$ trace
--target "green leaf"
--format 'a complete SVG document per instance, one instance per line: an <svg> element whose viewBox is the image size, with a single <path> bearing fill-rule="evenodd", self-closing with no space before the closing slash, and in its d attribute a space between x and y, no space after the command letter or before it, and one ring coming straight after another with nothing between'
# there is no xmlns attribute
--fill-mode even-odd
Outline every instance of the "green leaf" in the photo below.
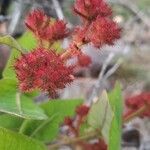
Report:
<svg viewBox="0 0 150 150"><path fill-rule="evenodd" d="M26 136L10 131L0 127L0 150L46 150L46 147L41 143L40 142Z"/></svg>
<svg viewBox="0 0 150 150"><path fill-rule="evenodd" d="M12 51L6 66L3 73L3 77L5 78L9 78L14 79L16 80L16 76L13 66L15 59L19 57L20 56L20 52L18 50L17 51L15 47L13 47ZM26 32L22 37L17 40L20 45L22 48L28 50L26 51L31 51L32 49L36 47L36 41L32 34L30 32Z"/></svg>
<svg viewBox="0 0 150 150"><path fill-rule="evenodd" d="M36 47L37 43L36 39L31 32L26 32L21 36L22 37L18 39L18 42L21 46L22 47L28 51L30 51Z"/></svg>
<svg viewBox="0 0 150 150"><path fill-rule="evenodd" d="M67 116L71 116L75 115L75 111L76 107L82 103L83 101L80 99L71 99L63 100L57 99L59 100L55 100L47 102L41 105L41 106L45 111L45 113L49 116L51 116L58 113L62 116L61 120L62 122L64 118L63 117Z"/></svg>
<svg viewBox="0 0 150 150"><path fill-rule="evenodd" d="M0 114L0 127L2 127L13 130L18 131L23 121L23 119L18 117L6 114L2 114L1 116Z"/></svg>
<svg viewBox="0 0 150 150"><path fill-rule="evenodd" d="M114 89L114 90L111 91L108 96L109 96L110 103L114 112L114 117L113 119L111 128L110 133L109 150L120 150L121 148L121 142L122 126L122 118L123 104L121 92L121 87L119 83L117 83Z"/></svg>
<svg viewBox="0 0 150 150"><path fill-rule="evenodd" d="M4 44L10 46L12 48L19 50L21 50L21 48L17 41L12 37L9 35L4 36L0 37L0 44Z"/></svg>
<svg viewBox="0 0 150 150"><path fill-rule="evenodd" d="M23 94L19 97L21 105L21 111L16 100L18 99L18 91L16 90L16 86L17 86L15 81L10 79L2 79L4 80L0 80L0 90L1 88L0 97L0 112L2 112L18 116L24 118L29 119L33 119L40 120L47 119L47 117L44 112L40 107L33 103L31 99L27 96L23 95Z"/></svg>
<svg viewBox="0 0 150 150"><path fill-rule="evenodd" d="M58 53L62 53L64 49L62 47L62 43L59 41L58 41L54 43L51 48L53 49Z"/></svg>
<svg viewBox="0 0 150 150"><path fill-rule="evenodd" d="M21 133L23 133L29 136L31 136L46 143L47 143L53 140L57 137L59 131L59 127L63 122L65 116L73 116L75 113L75 109L78 105L82 103L82 100L52 100L54 101L50 101L43 104L41 106L45 111L46 115L50 118L44 121L39 121L27 120L25 121L21 130Z"/></svg>
<svg viewBox="0 0 150 150"><path fill-rule="evenodd" d="M57 115L54 115L50 117L48 117L50 118L44 121L27 120L25 120L20 130L20 133L22 133L31 137L33 137L46 143L47 143L56 138L59 131L60 120L60 118L61 120L60 115L56 114Z"/></svg>
<svg viewBox="0 0 150 150"><path fill-rule="evenodd" d="M89 125L95 129L99 129L101 132L101 133L108 144L109 138L109 134L112 121L114 114L111 107L109 103L108 97L106 91L104 91L98 101L96 102L92 105L88 115L88 121Z"/></svg>

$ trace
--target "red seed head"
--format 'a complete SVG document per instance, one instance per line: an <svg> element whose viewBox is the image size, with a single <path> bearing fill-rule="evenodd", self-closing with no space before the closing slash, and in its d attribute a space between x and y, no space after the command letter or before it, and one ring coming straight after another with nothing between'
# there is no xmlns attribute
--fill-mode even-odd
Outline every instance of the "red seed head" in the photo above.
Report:
<svg viewBox="0 0 150 150"><path fill-rule="evenodd" d="M89 29L89 31L87 37L94 45L94 46L99 47L100 47L105 44L112 45L113 45L115 40L120 38L120 34L121 30L116 23L111 20L111 19L104 17L97 17L95 21L93 21Z"/></svg>
<svg viewBox="0 0 150 150"><path fill-rule="evenodd" d="M62 60L58 54L57 54L53 51L48 51L44 49L40 48L36 49L32 52L25 54L24 54L18 59L16 61L14 65L18 80L19 80L19 86L20 90L25 91L23 92L29 91L36 88L43 90L41 91L46 91L50 93L48 94L55 94L56 90L65 88L65 86L73 81L72 74L73 70L72 67L68 67L64 65Z"/></svg>
<svg viewBox="0 0 150 150"><path fill-rule="evenodd" d="M40 38L47 40L51 42L55 41L60 40L68 36L69 34L69 30L66 26L66 23L62 20L58 20L56 21L43 29L44 30L40 30L39 33Z"/></svg>
<svg viewBox="0 0 150 150"><path fill-rule="evenodd" d="M34 10L28 14L25 21L25 25L33 32L37 32L39 29L43 28L47 21L48 23L50 20L51 19L47 17L43 11L38 9L39 10Z"/></svg>
<svg viewBox="0 0 150 150"><path fill-rule="evenodd" d="M26 18L25 23L26 25L36 36L37 37L41 39L50 41L51 42L65 38L67 35L68 37L69 31L67 27L66 28L66 23L62 20L57 20L54 22L51 21L50 17L49 17L41 10L35 10L28 14L28 16Z"/></svg>
<svg viewBox="0 0 150 150"><path fill-rule="evenodd" d="M81 17L88 20L92 20L96 18L98 15L102 17L110 16L112 15L112 11L108 4L102 0L76 0L75 4L74 5L74 11Z"/></svg>

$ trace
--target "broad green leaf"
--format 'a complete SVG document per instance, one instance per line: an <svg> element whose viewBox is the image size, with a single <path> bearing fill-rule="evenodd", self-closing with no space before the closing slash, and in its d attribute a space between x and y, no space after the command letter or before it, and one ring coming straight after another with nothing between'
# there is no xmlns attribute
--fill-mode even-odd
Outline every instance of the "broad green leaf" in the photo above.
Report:
<svg viewBox="0 0 150 150"><path fill-rule="evenodd" d="M15 59L19 57L20 56L20 52L19 51L15 49L15 46L13 50L12 48L11 54L8 61L3 73L3 77L6 78L16 79L16 76L13 66ZM28 51L29 51L36 47L36 41L32 34L30 32L26 32L22 37L17 40L20 45L22 48L27 50Z"/></svg>
<svg viewBox="0 0 150 150"><path fill-rule="evenodd" d="M41 143L40 142L28 137L21 134L16 133L12 131L10 131L0 127L0 150L46 150L46 147Z"/></svg>
<svg viewBox="0 0 150 150"><path fill-rule="evenodd" d="M96 102L92 105L88 115L88 121L89 125L95 129L99 129L101 132L101 133L108 144L109 140L109 134L111 126L112 121L114 114L111 107L109 103L109 101L106 91L103 91L102 95L101 96L97 102Z"/></svg>
<svg viewBox="0 0 150 150"><path fill-rule="evenodd" d="M59 131L59 127L63 122L65 116L73 116L75 113L75 109L78 105L82 103L82 100L52 100L54 101L50 101L43 104L41 106L45 111L46 115L50 118L44 121L39 121L27 120L25 121L21 130L21 132L29 136L31 136L46 143L51 141L55 139L57 136Z"/></svg>
<svg viewBox="0 0 150 150"><path fill-rule="evenodd" d="M0 97L0 112L2 112L18 116L24 118L29 119L33 119L40 120L47 119L47 117L44 112L40 107L33 103L31 99L23 94L19 97L20 99L21 106L21 110L17 103L16 99L18 99L18 91L16 89L16 82L15 80L7 79L2 79L4 80L0 80L0 90L1 88Z"/></svg>
<svg viewBox="0 0 150 150"><path fill-rule="evenodd" d="M82 100L80 99L73 99L63 100L57 99L59 100L55 100L47 102L41 105L41 106L45 111L45 113L49 116L51 116L58 113L62 116L61 120L62 122L64 118L62 117L68 116L72 116L76 113L75 112L76 107L82 103Z"/></svg>
<svg viewBox="0 0 150 150"><path fill-rule="evenodd" d="M12 48L16 49L21 50L21 48L17 41L12 37L9 35L4 36L0 37L0 44L4 44L10 46Z"/></svg>
<svg viewBox="0 0 150 150"><path fill-rule="evenodd" d="M31 137L33 137L46 143L47 143L56 138L59 131L60 121L61 118L59 114L55 114L57 115L54 115L50 117L48 117L50 118L44 121L27 120L26 119L22 125L21 130L20 128L20 133L22 133Z"/></svg>
<svg viewBox="0 0 150 150"><path fill-rule="evenodd" d="M13 130L18 131L23 121L23 119L16 116L11 115L7 114L3 114L1 115L0 116L0 127L2 127Z"/></svg>
<svg viewBox="0 0 150 150"><path fill-rule="evenodd" d="M123 105L121 92L121 88L120 84L117 83L114 89L110 92L108 96L109 96L110 103L114 112L114 117L113 119L111 128L110 133L109 150L120 150L121 148L121 142L122 126L122 117Z"/></svg>
<svg viewBox="0 0 150 150"><path fill-rule="evenodd" d="M31 51L36 47L37 43L36 39L31 32L26 32L21 36L22 37L18 39L18 42L21 46L22 47L28 51Z"/></svg>

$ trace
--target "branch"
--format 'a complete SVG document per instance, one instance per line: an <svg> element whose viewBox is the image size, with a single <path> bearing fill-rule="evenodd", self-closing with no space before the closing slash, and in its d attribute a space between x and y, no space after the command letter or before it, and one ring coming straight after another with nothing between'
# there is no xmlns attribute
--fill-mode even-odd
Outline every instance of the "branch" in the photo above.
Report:
<svg viewBox="0 0 150 150"><path fill-rule="evenodd" d="M91 96L87 99L86 104L89 105L91 104L93 100L97 100L101 86L101 85L103 81L103 77L106 71L107 67L110 63L114 57L115 55L112 51L108 56L106 60L104 62L102 66L102 69L97 80L97 82L94 86L92 90Z"/></svg>
<svg viewBox="0 0 150 150"><path fill-rule="evenodd" d="M141 107L136 111L125 117L123 120L124 123L128 123L130 121L144 112L149 108L147 107L149 106L145 105Z"/></svg>
<svg viewBox="0 0 150 150"><path fill-rule="evenodd" d="M13 11L12 16L9 16L12 18L9 25L8 30L9 34L11 34L12 35L15 31L17 25L21 16L22 10L23 5L22 0L17 0L19 1L15 2L14 1L15 5L14 7L15 7Z"/></svg>
<svg viewBox="0 0 150 150"><path fill-rule="evenodd" d="M108 80L106 79L108 78L115 72L117 72L115 71L119 68L123 61L121 57L119 60L118 58L118 60L114 66L109 70L108 71L104 77L104 80Z"/></svg>
<svg viewBox="0 0 150 150"><path fill-rule="evenodd" d="M63 20L64 19L64 15L61 7L58 1L59 0L52 0L52 2L56 11L56 13L59 19Z"/></svg>
<svg viewBox="0 0 150 150"><path fill-rule="evenodd" d="M108 57L103 64L102 69L99 75L99 82L101 81L106 71L107 67L111 61L114 57L115 56L113 52L111 52L108 56ZM96 85L99 87L99 83Z"/></svg>

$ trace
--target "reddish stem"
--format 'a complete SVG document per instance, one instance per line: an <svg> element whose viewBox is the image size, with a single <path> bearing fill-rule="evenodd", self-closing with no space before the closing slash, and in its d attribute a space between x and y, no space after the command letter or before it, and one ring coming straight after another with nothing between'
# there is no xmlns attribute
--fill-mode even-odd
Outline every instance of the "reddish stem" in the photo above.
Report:
<svg viewBox="0 0 150 150"><path fill-rule="evenodd" d="M124 123L128 123L128 122L136 117L140 116L140 115L146 111L149 107L146 105L145 105L141 107L136 111L131 110L133 111L126 112L128 113L124 115L123 120Z"/></svg>

